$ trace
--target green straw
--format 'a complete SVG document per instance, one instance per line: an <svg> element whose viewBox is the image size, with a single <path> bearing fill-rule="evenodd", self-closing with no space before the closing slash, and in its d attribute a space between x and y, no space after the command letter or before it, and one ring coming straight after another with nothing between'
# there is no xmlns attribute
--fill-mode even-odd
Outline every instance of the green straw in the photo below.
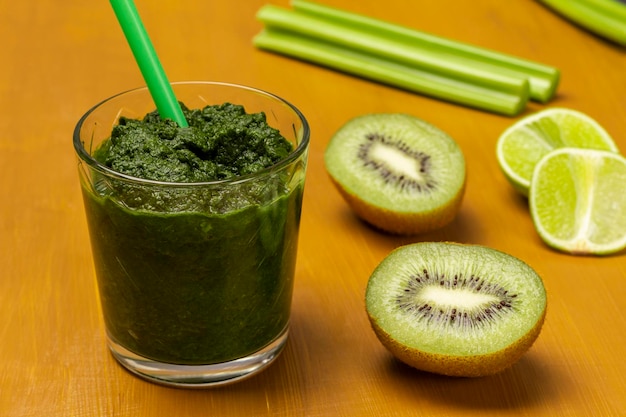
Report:
<svg viewBox="0 0 626 417"><path fill-rule="evenodd" d="M172 119L182 127L189 127L169 82L135 6L133 0L110 0L111 4L142 74L161 117Z"/></svg>

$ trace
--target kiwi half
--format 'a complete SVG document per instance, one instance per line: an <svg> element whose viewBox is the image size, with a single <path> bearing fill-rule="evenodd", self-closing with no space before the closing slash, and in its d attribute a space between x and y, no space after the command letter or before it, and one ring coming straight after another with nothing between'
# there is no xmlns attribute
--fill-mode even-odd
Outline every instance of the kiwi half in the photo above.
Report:
<svg viewBox="0 0 626 417"><path fill-rule="evenodd" d="M494 374L512 365L529 349L540 333L546 313L547 298L542 280L532 268L522 261L508 254L482 246L451 243L415 243L395 249L379 264L369 279L366 294L366 309L373 328L380 341L396 357L407 364L418 369L443 375L473 377Z"/></svg>
<svg viewBox="0 0 626 417"><path fill-rule="evenodd" d="M331 179L347 202L358 216L379 229L396 234L417 234L440 228L451 222L457 213L464 193L466 176L465 159L457 143L447 134L433 125L408 114L381 113L363 115L350 120L333 135L325 151L325 167Z"/></svg>

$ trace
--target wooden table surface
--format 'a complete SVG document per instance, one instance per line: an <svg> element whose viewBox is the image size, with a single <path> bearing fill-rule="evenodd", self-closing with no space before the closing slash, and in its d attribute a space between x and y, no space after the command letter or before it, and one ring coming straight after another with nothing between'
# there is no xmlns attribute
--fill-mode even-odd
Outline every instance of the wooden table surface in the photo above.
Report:
<svg viewBox="0 0 626 417"><path fill-rule="evenodd" d="M311 122L312 139L297 266L290 341L280 358L262 374L232 386L200 391L166 388L133 377L116 363L107 350L71 137L76 121L90 106L118 92L144 84L108 2L104 1L1 1L0 28L0 191L0 412L0 416L450 416L626 416L626 254L607 257L574 257L547 249L535 232L525 200L517 196L498 169L494 147L499 134L516 119L438 101L255 49L250 40L261 27L254 14L265 3L260 0L160 1L137 0L137 6L171 80L223 80L270 90L297 105ZM372 269L393 249L407 243L429 240L448 240L489 245L525 260L542 275L549 295L547 322L536 344L515 366L500 374L479 379L453 379L419 372L394 361L374 336L364 312L364 289ZM423 236L401 238L382 234L357 221L330 183L323 166L323 151L332 133L351 117L372 112L409 112L438 126L459 141L468 164L467 192L459 215L449 227ZM558 96L546 105L531 104L528 113L554 105L584 111L603 125L626 151L626 51L580 30L532 0L458 0L418 1L325 0L329 4L553 65L563 70ZM288 6L287 0L276 0L274 4Z"/></svg>

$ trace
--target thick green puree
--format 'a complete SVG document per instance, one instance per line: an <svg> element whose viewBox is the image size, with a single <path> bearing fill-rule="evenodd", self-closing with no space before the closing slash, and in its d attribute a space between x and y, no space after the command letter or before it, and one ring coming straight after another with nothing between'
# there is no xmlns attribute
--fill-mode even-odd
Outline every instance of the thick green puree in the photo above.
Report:
<svg viewBox="0 0 626 417"><path fill-rule="evenodd" d="M201 182L221 180L253 173L270 166L283 159L292 151L292 144L284 139L277 130L267 125L264 113L247 114L242 106L226 103L222 105L208 106L199 110L189 110L182 104L183 111L190 128L180 128L174 121L161 119L156 111L148 114L141 120L121 118L118 125L113 129L111 140L94 155L98 160L116 171L139 178L170 182Z"/></svg>
<svg viewBox="0 0 626 417"><path fill-rule="evenodd" d="M149 185L103 177L93 188L85 186L84 196L107 331L114 341L141 356L164 362L183 364L202 364L217 363L243 357L268 345L287 327L289 315L304 173L291 171L265 172L263 179L228 187ZM121 119L110 137L94 154L97 160L114 170L131 176L159 181L193 183L232 178L261 170L286 157L292 150L292 145L266 124L263 114L246 114L240 106L225 104L197 110L183 109L191 127L183 129L151 112L142 120Z"/></svg>

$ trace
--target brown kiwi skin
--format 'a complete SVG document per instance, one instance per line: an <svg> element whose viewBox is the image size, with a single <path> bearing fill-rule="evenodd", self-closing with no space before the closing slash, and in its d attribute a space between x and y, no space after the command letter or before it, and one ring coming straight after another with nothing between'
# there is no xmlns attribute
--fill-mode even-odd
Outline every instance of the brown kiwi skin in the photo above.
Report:
<svg viewBox="0 0 626 417"><path fill-rule="evenodd" d="M442 228L452 222L459 210L464 196L466 186L465 182L454 197L448 204L437 209L427 212L419 212L417 206L415 212L398 212L389 210L369 204L361 199L357 195L346 190L340 183L330 176L332 182L338 190L341 195L358 217L380 230L393 234L400 235L415 235L425 233Z"/></svg>
<svg viewBox="0 0 626 417"><path fill-rule="evenodd" d="M499 351L486 355L464 356L443 355L435 353L425 352L402 345L390 337L377 323L372 317L368 315L372 327L376 335L385 348L401 361L406 364L419 370L442 375L458 377L481 377L496 374L508 368L518 361L524 353L528 351L540 334L545 318L547 309L544 309L542 316L528 333L514 343Z"/></svg>

